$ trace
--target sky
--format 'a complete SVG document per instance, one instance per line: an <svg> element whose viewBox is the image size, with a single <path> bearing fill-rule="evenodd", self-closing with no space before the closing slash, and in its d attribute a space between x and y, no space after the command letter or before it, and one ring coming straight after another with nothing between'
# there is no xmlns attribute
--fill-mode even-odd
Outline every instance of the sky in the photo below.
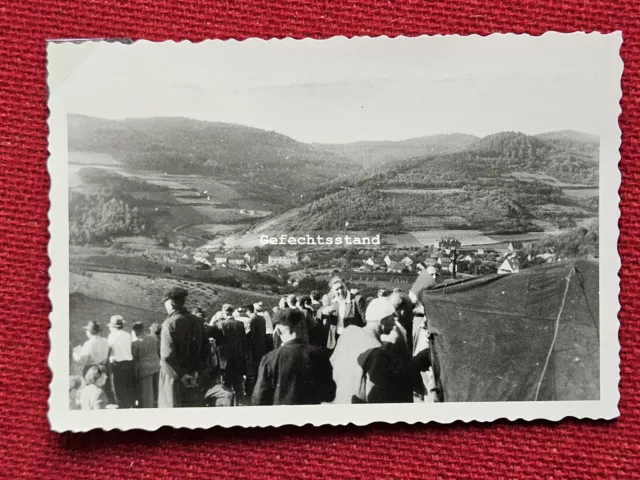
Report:
<svg viewBox="0 0 640 480"><path fill-rule="evenodd" d="M396 140L442 133L464 133L482 136L506 130L534 134L555 130L570 129L598 135L602 131L601 116L611 98L601 92L610 87L607 73L612 67L610 44L593 35L545 35L538 37L507 35L480 37L359 38L348 40L341 36L329 40L211 41L197 44L137 42L131 45L109 43L72 45L49 58L51 75L58 75L68 112L113 119L160 116L177 116L240 124L278 132L303 142L340 143L368 140Z"/></svg>

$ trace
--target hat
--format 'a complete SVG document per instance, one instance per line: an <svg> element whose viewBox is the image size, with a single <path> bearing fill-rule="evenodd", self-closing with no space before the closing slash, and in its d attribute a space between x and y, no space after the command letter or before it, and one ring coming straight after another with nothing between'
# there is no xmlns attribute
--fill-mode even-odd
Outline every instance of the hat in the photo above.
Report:
<svg viewBox="0 0 640 480"><path fill-rule="evenodd" d="M434 266L428 266L426 269L426 273L430 274L431 275L439 275L437 268Z"/></svg>
<svg viewBox="0 0 640 480"><path fill-rule="evenodd" d="M113 315L110 319L108 326L114 328L121 329L124 327L125 321L121 315Z"/></svg>
<svg viewBox="0 0 640 480"><path fill-rule="evenodd" d="M377 322L396 313L393 306L385 296L380 298L376 298L371 301L366 309L365 318L367 322Z"/></svg>
<svg viewBox="0 0 640 480"><path fill-rule="evenodd" d="M180 287L173 287L165 293L164 297L164 301L169 300L184 300L188 295L188 291Z"/></svg>
<svg viewBox="0 0 640 480"><path fill-rule="evenodd" d="M272 322L274 326L280 324L289 327L294 327L299 324L303 317L303 315L301 311L288 308L282 308L275 312L273 317Z"/></svg>
<svg viewBox="0 0 640 480"><path fill-rule="evenodd" d="M138 331L142 331L144 330L144 326L142 322L135 322L132 326L132 330L138 332Z"/></svg>
<svg viewBox="0 0 640 480"><path fill-rule="evenodd" d="M221 311L224 313L228 313L233 311L234 309L233 305L226 303L227 304L223 304Z"/></svg>
<svg viewBox="0 0 640 480"><path fill-rule="evenodd" d="M102 329L102 328L97 322L93 321L89 321L86 326L82 327L86 330L91 334L95 335L95 334L99 333Z"/></svg>

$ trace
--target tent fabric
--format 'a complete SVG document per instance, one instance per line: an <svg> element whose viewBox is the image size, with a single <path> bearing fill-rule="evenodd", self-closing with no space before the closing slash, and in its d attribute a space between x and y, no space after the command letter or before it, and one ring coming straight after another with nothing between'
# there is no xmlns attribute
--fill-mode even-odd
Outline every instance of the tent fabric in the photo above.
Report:
<svg viewBox="0 0 640 480"><path fill-rule="evenodd" d="M599 400L599 310L598 261L577 260L545 265L506 275L489 275L439 286L422 294L422 301L425 306L431 340L432 359L441 399L446 402L469 402L557 400Z"/></svg>

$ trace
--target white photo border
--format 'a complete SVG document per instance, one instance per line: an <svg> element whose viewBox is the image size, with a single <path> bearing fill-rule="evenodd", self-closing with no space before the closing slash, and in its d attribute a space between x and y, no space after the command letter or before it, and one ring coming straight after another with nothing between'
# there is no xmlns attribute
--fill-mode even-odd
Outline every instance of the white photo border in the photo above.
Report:
<svg viewBox="0 0 640 480"><path fill-rule="evenodd" d="M127 410L71 411L68 404L69 297L68 165L67 122L64 94L64 82L76 67L105 42L92 40L51 42L47 45L49 102L49 157L47 165L51 180L49 220L50 239L48 252L51 263L50 270L49 296L52 303L49 366L52 372L48 416L52 430L58 432L85 432L93 429L122 430L140 429L151 431L167 425L176 428L245 427L259 427L291 425L365 425L376 422L412 424L434 422L446 424L456 421L532 420L539 419L557 421L567 417L598 419L612 419L618 416L620 370L619 365L619 270L621 264L617 247L619 232L618 222L620 215L618 190L621 182L619 168L621 136L619 123L623 62L619 55L623 34L618 31L606 34L578 32L572 33L547 32L539 37L513 34L472 35L467 37L479 42L491 37L528 37L533 41L541 37L561 38L569 35L596 36L610 48L610 63L602 68L603 75L607 75L608 90L602 92L608 107L602 114L602 129L600 139L600 263L599 276L600 298L600 401L568 401L410 404L287 406L220 408L135 409ZM337 44L355 41L390 42L395 40L388 37L333 37L327 40L295 39L249 39L242 42L333 42ZM411 42L428 42L431 36L412 37ZM234 40L208 40L204 42L238 42ZM123 44L109 44L121 48L128 48Z"/></svg>

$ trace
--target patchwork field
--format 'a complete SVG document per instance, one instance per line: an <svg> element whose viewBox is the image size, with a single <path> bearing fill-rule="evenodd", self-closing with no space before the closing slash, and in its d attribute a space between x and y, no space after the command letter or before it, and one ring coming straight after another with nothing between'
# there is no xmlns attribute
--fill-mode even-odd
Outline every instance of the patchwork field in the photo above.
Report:
<svg viewBox="0 0 640 480"><path fill-rule="evenodd" d="M592 189L568 189L566 188L562 190L564 194L572 197L579 198L586 198L595 197L599 196L599 189L596 188Z"/></svg>
<svg viewBox="0 0 640 480"><path fill-rule="evenodd" d="M460 188L438 189L408 189L397 188L393 189L381 189L381 191L386 193L405 194L421 195L432 194L441 194L460 193L464 191L464 190Z"/></svg>
<svg viewBox="0 0 640 480"><path fill-rule="evenodd" d="M432 216L408 216L402 217L402 226L407 229L412 230L420 230L434 228L440 228L450 226L457 226L457 227L469 225L469 222L464 218L460 216L442 216L434 215Z"/></svg>

